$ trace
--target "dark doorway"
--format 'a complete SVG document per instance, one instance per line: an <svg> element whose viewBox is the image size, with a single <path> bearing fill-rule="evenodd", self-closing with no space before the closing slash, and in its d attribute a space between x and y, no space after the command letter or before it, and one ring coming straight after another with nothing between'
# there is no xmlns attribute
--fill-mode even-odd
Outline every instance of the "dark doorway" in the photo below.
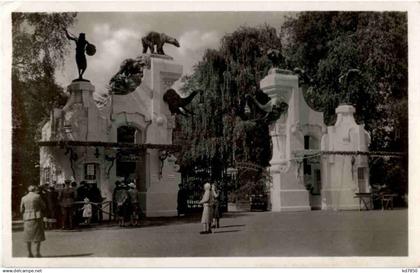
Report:
<svg viewBox="0 0 420 273"><path fill-rule="evenodd" d="M139 151L138 149L126 147L127 148L121 148L119 152L119 156L116 162L116 175L119 177L124 177L125 179L129 179L136 183L137 189L140 191L146 191L146 160L144 151ZM127 144L139 144L143 143L142 135L142 131L132 126L122 126L117 129L117 142Z"/></svg>
<svg viewBox="0 0 420 273"><path fill-rule="evenodd" d="M137 132L136 134L137 129L135 127L129 126L122 126L117 129L117 141L120 143L130 143L134 144L137 143L136 138Z"/></svg>
<svg viewBox="0 0 420 273"><path fill-rule="evenodd" d="M136 178L137 174L137 168L136 164L138 156L133 149L132 151L128 148L120 151L120 156L116 164L116 175L120 177L131 178ZM136 144L140 142L138 138L139 134L139 130L137 128L130 126L122 126L117 129L117 142L127 144Z"/></svg>

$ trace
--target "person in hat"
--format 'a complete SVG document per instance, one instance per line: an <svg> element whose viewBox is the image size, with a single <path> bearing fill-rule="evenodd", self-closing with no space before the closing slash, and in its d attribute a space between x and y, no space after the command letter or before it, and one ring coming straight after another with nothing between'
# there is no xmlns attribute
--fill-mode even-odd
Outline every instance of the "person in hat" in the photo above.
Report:
<svg viewBox="0 0 420 273"><path fill-rule="evenodd" d="M48 183L45 183L38 186L36 186L35 192L40 195L40 197L43 203L46 204L47 204L47 191ZM43 215L44 229L47 229L48 227L47 214L47 207L45 207L45 211L43 211Z"/></svg>
<svg viewBox="0 0 420 273"><path fill-rule="evenodd" d="M218 191L216 190L216 186L217 185L213 184L211 186L211 192L214 198L213 206L212 210L213 214L212 219L213 217L212 227L215 228L219 228L220 226L220 195Z"/></svg>
<svg viewBox="0 0 420 273"><path fill-rule="evenodd" d="M92 206L90 202L89 198L86 197L84 200L84 204L82 208L81 207L82 212L83 220L84 218L84 223L89 226L91 222L92 214Z"/></svg>
<svg viewBox="0 0 420 273"><path fill-rule="evenodd" d="M44 225L43 220L43 212L46 208L45 204L38 193L36 193L36 186L32 185L28 187L28 193L22 197L20 206L20 210L23 216L24 226L23 240L27 243L28 257L34 257L32 250L32 243L35 243L36 247L36 257L41 257L40 249L42 241L45 241Z"/></svg>
<svg viewBox="0 0 420 273"><path fill-rule="evenodd" d="M65 185L64 189L60 192L60 196L59 198L62 210L62 229L73 229L73 205L75 198L75 193L74 189L70 187L71 180L65 180Z"/></svg>
<svg viewBox="0 0 420 273"><path fill-rule="evenodd" d="M116 190L115 195L115 200L117 208L117 212L118 220L120 226L123 227L125 226L125 222L129 216L128 211L129 201L129 197L127 189L121 183Z"/></svg>
<svg viewBox="0 0 420 273"><path fill-rule="evenodd" d="M47 229L54 229L57 221L57 217L58 199L58 193L55 189L55 184L51 183L46 190L46 194L47 218Z"/></svg>
<svg viewBox="0 0 420 273"><path fill-rule="evenodd" d="M137 188L136 190L136 185L132 182L127 186L129 186L128 195L129 193L130 207L130 224L133 226L137 226L138 224L140 208L139 207L139 194Z"/></svg>
<svg viewBox="0 0 420 273"><path fill-rule="evenodd" d="M203 230L199 233L202 234L207 234L212 233L211 229L211 225L213 217L212 208L214 200L214 197L211 191L211 186L208 182L204 184L204 189L205 191L201 200L199 203L203 205L203 210L202 215L201 222L203 226Z"/></svg>

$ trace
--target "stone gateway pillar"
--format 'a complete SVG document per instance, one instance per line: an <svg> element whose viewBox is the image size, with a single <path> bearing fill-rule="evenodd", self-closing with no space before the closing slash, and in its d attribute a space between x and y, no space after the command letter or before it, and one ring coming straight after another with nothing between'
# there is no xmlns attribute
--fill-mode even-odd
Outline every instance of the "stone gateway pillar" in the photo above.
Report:
<svg viewBox="0 0 420 273"><path fill-rule="evenodd" d="M305 186L303 164L296 159L298 153L310 148L320 148L316 144L312 147L305 147L305 138L311 136L315 143L319 143L321 139L324 128L322 113L312 110L306 103L304 99L298 83L298 76L293 74L291 71L274 68L269 71L269 73L260 83L260 88L270 97L273 104L283 102L288 104L288 108L287 113L283 114L275 123L271 125L270 134L272 138L273 154L270 164L270 171L272 178L271 199L272 211L305 211L311 209L309 193ZM316 168L321 169L315 163L313 167L310 171L310 177L315 177Z"/></svg>
<svg viewBox="0 0 420 273"><path fill-rule="evenodd" d="M152 122L147 131L146 143L155 144L163 144L167 145L172 144L172 134L175 124L175 117L170 113L168 105L164 102L163 97L164 93L171 87L173 83L181 77L183 69L182 65L176 63L171 59L160 57L151 57L151 70L145 72L144 83L153 93L151 109ZM146 201L146 214L148 217L161 216L177 216L177 198L178 186L181 181L181 174L178 172L179 166L175 164L176 158L172 155L167 156L161 154L165 152L154 149L147 152L149 166L149 186L145 197Z"/></svg>
<svg viewBox="0 0 420 273"><path fill-rule="evenodd" d="M136 128L140 136L139 143L155 145L158 147L172 144L172 135L175 124L175 118L171 113L168 106L163 99L165 92L181 77L183 70L182 65L175 62L172 57L164 55L144 54L143 58L149 60L144 68L141 83L134 91L113 96L112 117L113 142L117 142L117 130L122 126L131 126ZM178 171L179 167L176 163L176 158L172 155L167 154L163 148L155 148L153 149L146 149L145 153L139 159L136 175L140 194L140 205L147 217L176 216L178 186L181 181L181 175Z"/></svg>
<svg viewBox="0 0 420 273"><path fill-rule="evenodd" d="M344 154L346 152L368 152L368 148L370 143L370 137L363 125L358 125L354 118L355 108L350 105L340 105L336 108L337 120L334 126L328 126L328 132L323 136L321 145L323 151L333 152L330 154L326 155L322 163L323 172L322 205L322 209L347 210L360 208L359 200L354 197L356 193L370 193L371 191L369 184L369 171L368 156L359 154L358 155Z"/></svg>

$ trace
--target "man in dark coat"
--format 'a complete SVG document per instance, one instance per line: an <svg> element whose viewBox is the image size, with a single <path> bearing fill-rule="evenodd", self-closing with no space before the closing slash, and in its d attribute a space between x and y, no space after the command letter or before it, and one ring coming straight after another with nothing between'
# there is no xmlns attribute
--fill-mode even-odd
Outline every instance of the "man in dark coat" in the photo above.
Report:
<svg viewBox="0 0 420 273"><path fill-rule="evenodd" d="M77 191L77 201L83 201L87 196L88 188L86 182L87 181L81 181L79 186L76 191Z"/></svg>
<svg viewBox="0 0 420 273"><path fill-rule="evenodd" d="M116 194L119 189L121 185L121 183L120 181L116 181L115 183L115 187L112 194L112 205L114 217L116 220L118 217L118 211L116 198Z"/></svg>
<svg viewBox="0 0 420 273"><path fill-rule="evenodd" d="M66 180L64 189L61 191L59 199L61 204L63 218L62 221L62 229L73 229L73 203L75 200L75 190L69 186L71 182L70 180Z"/></svg>
<svg viewBox="0 0 420 273"><path fill-rule="evenodd" d="M47 229L51 229L55 228L57 220L57 212L59 207L58 200L58 193L55 189L55 185L54 184L50 184L47 189L46 194L47 217Z"/></svg>
<svg viewBox="0 0 420 273"><path fill-rule="evenodd" d="M102 220L102 213L103 212L98 209L101 208L102 196L100 191L96 183L89 183L88 186L87 196L91 202L96 203L96 204L92 206L92 218L93 222L101 222Z"/></svg>
<svg viewBox="0 0 420 273"><path fill-rule="evenodd" d="M116 210L118 218L119 225L122 227L126 226L125 225L125 221L129 219L129 201L130 203L128 192L123 182L116 187L115 192L114 199L116 203Z"/></svg>
<svg viewBox="0 0 420 273"><path fill-rule="evenodd" d="M188 199L186 190L181 183L180 185L179 183L179 188L177 198L177 206L178 216L185 215L186 215L188 206L187 202L187 198Z"/></svg>

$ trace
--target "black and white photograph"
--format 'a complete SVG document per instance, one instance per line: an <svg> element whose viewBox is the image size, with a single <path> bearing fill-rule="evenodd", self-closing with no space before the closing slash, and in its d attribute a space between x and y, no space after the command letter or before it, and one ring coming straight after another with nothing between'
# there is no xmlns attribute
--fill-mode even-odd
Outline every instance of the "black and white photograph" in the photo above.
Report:
<svg viewBox="0 0 420 273"><path fill-rule="evenodd" d="M210 258L198 266L215 266L219 258L227 258L237 266L275 266L277 257L285 267L290 257L295 265L311 266L309 258L318 258L322 261L313 265L335 266L331 259L343 258L341 266L381 266L375 259L384 259L383 266L419 266L415 243L419 230L413 182L414 119L411 111L418 101L411 84L414 65L411 56L413 17L419 11L409 6L375 5L370 9L359 5L352 9L304 7L303 1L296 9L279 5L250 8L237 8L200 9L184 3L179 10L150 2L124 9L107 5L102 10L98 1L88 9L78 8L84 4L60 6L56 3L10 8L8 13L2 13L2 36L9 36L9 42L2 47L2 56L8 56L11 65L2 65L4 85L11 89L1 103L10 105L2 113L10 118L9 132L7 164L2 164L3 206L3 266L23 265L101 267L111 261L114 266L146 266L132 259L126 264L117 262L123 258L156 259L154 266L164 265L158 258L174 258L179 266L190 266L196 259ZM270 258L270 263L264 264L264 258Z"/></svg>

